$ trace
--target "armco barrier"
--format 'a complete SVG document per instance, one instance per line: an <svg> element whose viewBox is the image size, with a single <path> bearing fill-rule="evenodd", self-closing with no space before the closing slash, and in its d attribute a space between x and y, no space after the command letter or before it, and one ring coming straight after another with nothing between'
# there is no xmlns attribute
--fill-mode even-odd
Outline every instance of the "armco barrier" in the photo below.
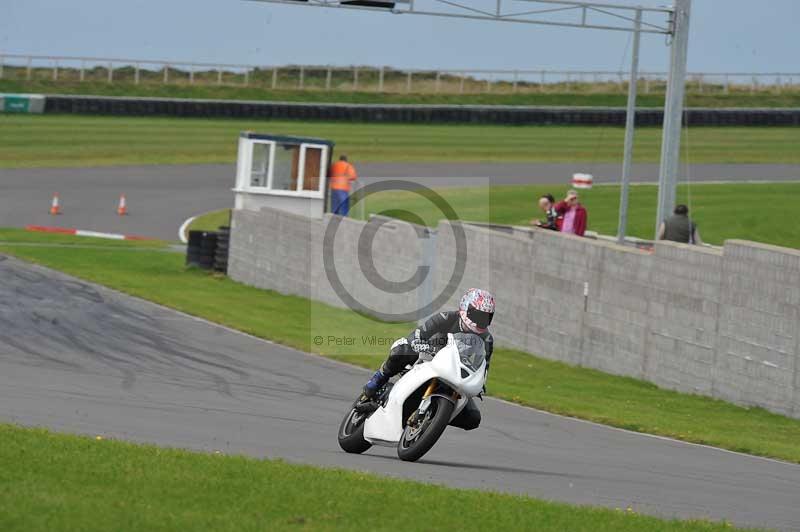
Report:
<svg viewBox="0 0 800 532"><path fill-rule="evenodd" d="M650 381L662 387L721 398L743 405L755 405L800 419L800 251L742 241L727 241L721 250L658 241L653 252L536 229L508 232L462 224L467 240L466 254L457 252L451 224L439 224L435 245L433 294L437 294L451 283L450 275L459 260L466 267L463 279L448 291L453 294L443 308L455 308L461 293L474 285L493 290L499 304L493 328L498 343L553 359ZM319 300L338 307L346 306L324 274L334 263L323 263L322 235L331 219L315 220L263 208L260 212L234 210L228 275L248 284ZM389 294L370 286L359 270L363 252L357 242L366 222L344 219L336 238L335 266L347 291L379 312L399 312L415 307L421 294ZM410 224L397 221L382 225L371 252L375 268L386 278L409 279L421 261L419 235Z"/></svg>
<svg viewBox="0 0 800 532"><path fill-rule="evenodd" d="M48 95L46 105L47 113L67 113L133 116L152 115L215 118L245 118L323 120L362 122L509 124L513 125L536 124L585 125L625 125L625 109L604 107L541 107L519 106L331 104L280 102L143 98L54 95ZM800 126L800 108L784 109L714 109L696 108L687 110L687 121L690 126L717 125L758 126ZM643 126L656 126L662 123L663 113L662 109L640 108L637 112L636 123Z"/></svg>

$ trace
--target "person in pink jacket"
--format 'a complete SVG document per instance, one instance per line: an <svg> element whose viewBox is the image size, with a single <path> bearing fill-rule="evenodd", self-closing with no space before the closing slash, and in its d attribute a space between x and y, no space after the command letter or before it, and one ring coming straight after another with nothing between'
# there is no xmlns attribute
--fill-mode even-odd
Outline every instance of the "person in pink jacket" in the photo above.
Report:
<svg viewBox="0 0 800 532"><path fill-rule="evenodd" d="M560 231L564 233L574 234L579 236L583 236L587 226L588 214L584 206L580 204L578 194L575 190L569 190L565 199L556 204L554 208L556 212L562 219L560 226Z"/></svg>

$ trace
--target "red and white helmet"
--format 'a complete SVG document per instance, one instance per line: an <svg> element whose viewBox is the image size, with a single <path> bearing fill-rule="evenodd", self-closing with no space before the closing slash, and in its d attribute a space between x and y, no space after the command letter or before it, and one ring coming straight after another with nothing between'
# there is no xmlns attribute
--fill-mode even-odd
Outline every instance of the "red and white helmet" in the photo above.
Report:
<svg viewBox="0 0 800 532"><path fill-rule="evenodd" d="M459 307L459 313L463 326L470 331L479 334L485 333L492 320L495 309L495 301L493 295L484 289L470 288L461 299Z"/></svg>

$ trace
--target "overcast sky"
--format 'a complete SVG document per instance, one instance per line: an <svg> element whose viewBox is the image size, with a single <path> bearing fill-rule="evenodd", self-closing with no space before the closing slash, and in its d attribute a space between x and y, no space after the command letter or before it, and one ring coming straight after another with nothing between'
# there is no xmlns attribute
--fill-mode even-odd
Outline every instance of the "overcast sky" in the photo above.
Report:
<svg viewBox="0 0 800 532"><path fill-rule="evenodd" d="M616 70L627 64L628 34L604 31L510 24L486 23L425 17L410 17L277 5L235 0L0 0L0 52L204 61L266 65L281 64L389 65L403 67L441 68L534 69L539 68ZM690 71L800 71L800 0L694 0L689 53ZM667 51L663 36L647 35L642 38L642 69L659 70L666 68ZM635 3L652 6L670 2L643 0Z"/></svg>

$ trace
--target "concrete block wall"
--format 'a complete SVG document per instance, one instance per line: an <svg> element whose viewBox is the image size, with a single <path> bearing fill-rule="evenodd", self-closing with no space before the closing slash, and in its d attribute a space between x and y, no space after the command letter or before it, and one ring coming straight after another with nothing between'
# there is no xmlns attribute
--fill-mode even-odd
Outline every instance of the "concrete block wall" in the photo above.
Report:
<svg viewBox="0 0 800 532"><path fill-rule="evenodd" d="M413 312L419 305L422 287L409 292L392 293L375 286L362 272L367 271L389 282L399 283L414 278L422 259L418 233L422 229L401 221L378 218L369 223L341 217L333 239L334 253L327 254L323 252L324 236L333 217L327 215L321 220L267 208L257 211L235 209L233 213L229 265L229 276L233 279L250 285L317 300L338 307L349 308L348 301L343 299L328 280L328 273L336 273L345 292L364 305L364 310L376 315L383 313L401 314ZM370 242L364 236L371 231L375 233L370 250L363 247Z"/></svg>
<svg viewBox="0 0 800 532"><path fill-rule="evenodd" d="M722 253L717 250L666 242L656 244L652 259L649 283L651 288L648 297L648 316L649 336L643 377L663 387L707 395L714 395L713 382L722 268Z"/></svg>
<svg viewBox="0 0 800 532"><path fill-rule="evenodd" d="M798 369L798 357L800 353L800 251L742 241L729 241L725 244L721 284L721 300L716 351L715 377L715 395L734 402L757 404L773 411L800 417Z"/></svg>
<svg viewBox="0 0 800 532"><path fill-rule="evenodd" d="M542 230L500 231L487 227L441 222L437 230L431 295L451 294L441 308L456 308L461 294L470 287L485 287L495 293L499 305L492 329L498 344L569 363L647 380L662 387L711 396L800 418L800 251L740 241L728 241L722 250L659 241L651 252L616 245L608 241L580 238ZM260 212L234 211L229 272L232 278L256 286L308 297L341 307L347 306L329 285L324 269L332 267L322 254L324 232L331 217L319 221L262 208ZM394 282L412 278L422 257L419 228L398 221L370 226L361 221L342 220L336 238L335 266L347 290L372 313L401 312L419 307L422 292L392 294L373 286L364 277L358 262L371 254L375 263L365 267ZM371 252L359 248L359 239L371 228L376 233ZM454 231L462 228L467 249L458 251ZM454 283L451 275L458 264L464 267L464 276Z"/></svg>

